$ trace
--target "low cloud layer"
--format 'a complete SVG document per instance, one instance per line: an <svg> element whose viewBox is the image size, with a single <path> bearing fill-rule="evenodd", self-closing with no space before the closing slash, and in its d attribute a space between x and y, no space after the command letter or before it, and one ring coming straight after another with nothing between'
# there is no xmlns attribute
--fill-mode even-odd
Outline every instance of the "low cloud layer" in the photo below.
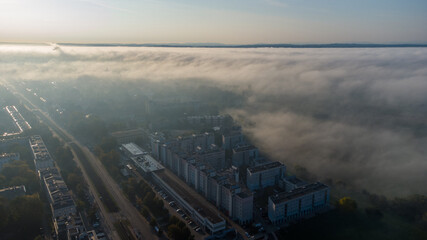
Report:
<svg viewBox="0 0 427 240"><path fill-rule="evenodd" d="M189 48L128 48L25 46L0 45L0 78L15 80L35 80L64 81L86 77L118 81L137 81L141 80L160 81L184 81L192 79L230 89L245 95L247 101L241 108L226 110L242 121L245 131L252 136L257 145L266 153L290 166L301 165L321 179L329 178L342 181L378 193L393 195L404 195L412 193L427 194L427 157L425 149L427 145L427 48L314 49L211 49Z"/></svg>

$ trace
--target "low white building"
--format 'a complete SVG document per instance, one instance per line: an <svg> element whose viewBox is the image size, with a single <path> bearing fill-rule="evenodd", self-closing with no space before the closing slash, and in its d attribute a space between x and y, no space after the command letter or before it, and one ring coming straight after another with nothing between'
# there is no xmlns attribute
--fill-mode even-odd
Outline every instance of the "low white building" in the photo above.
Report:
<svg viewBox="0 0 427 240"><path fill-rule="evenodd" d="M133 164L145 174L148 174L154 171L156 171L164 168L164 166L162 165L152 157L148 154L144 154L146 155L135 157L131 157Z"/></svg>
<svg viewBox="0 0 427 240"><path fill-rule="evenodd" d="M290 222L298 219L311 217L316 213L329 208L329 197L330 191L328 186L318 182L318 183L309 184L295 189L290 192L282 192L269 197L268 204L268 217L272 223L278 225Z"/></svg>
<svg viewBox="0 0 427 240"><path fill-rule="evenodd" d="M134 143L131 142L131 143L122 144L122 149L126 155L127 156L130 158L131 157L135 157L144 156L142 155L146 154L139 146Z"/></svg>

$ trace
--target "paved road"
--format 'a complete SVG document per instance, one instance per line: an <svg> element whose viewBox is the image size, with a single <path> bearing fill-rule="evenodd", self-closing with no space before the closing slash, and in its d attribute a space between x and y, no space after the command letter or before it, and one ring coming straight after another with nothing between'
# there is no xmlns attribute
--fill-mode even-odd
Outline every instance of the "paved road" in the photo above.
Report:
<svg viewBox="0 0 427 240"><path fill-rule="evenodd" d="M151 228L149 224L146 220L123 194L117 183L113 180L97 157L86 147L81 144L70 134L61 127L45 113L41 111L39 111L44 119L46 124L49 126L53 125L55 129L57 129L62 132L56 135L60 136L63 134L71 140L77 147L81 149L92 166L96 169L98 174L107 188L120 209L119 213L108 213L100 200L97 192L88 177L85 171L83 173L85 178L89 184L90 190L94 193L95 199L99 206L108 226L111 231L111 237L114 239L120 239L117 233L114 229L113 223L120 219L127 218L131 224L132 228L137 230L141 233L142 239L159 239L158 237ZM17 96L26 101L34 109L38 109L38 107L30 101L23 95L16 90ZM76 158L79 166L82 170L84 169L81 164L80 159ZM73 154L77 157L77 156L73 150ZM8 84L9 87L15 88Z"/></svg>

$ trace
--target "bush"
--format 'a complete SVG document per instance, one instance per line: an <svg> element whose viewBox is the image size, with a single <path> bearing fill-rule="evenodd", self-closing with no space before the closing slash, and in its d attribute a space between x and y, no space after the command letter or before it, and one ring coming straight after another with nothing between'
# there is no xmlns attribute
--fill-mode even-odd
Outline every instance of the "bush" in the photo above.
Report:
<svg viewBox="0 0 427 240"><path fill-rule="evenodd" d="M356 201L348 197L343 197L345 198L341 198L338 202L338 206L337 206L341 211L348 212L353 212L357 209L357 205Z"/></svg>

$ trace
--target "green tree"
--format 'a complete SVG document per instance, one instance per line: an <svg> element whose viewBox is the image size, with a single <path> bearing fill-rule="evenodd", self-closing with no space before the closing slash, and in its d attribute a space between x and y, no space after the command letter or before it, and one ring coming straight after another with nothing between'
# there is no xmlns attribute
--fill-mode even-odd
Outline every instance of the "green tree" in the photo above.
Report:
<svg viewBox="0 0 427 240"><path fill-rule="evenodd" d="M348 197L342 197L338 202L338 208L343 211L346 212L353 212L357 209L357 205L356 201Z"/></svg>

